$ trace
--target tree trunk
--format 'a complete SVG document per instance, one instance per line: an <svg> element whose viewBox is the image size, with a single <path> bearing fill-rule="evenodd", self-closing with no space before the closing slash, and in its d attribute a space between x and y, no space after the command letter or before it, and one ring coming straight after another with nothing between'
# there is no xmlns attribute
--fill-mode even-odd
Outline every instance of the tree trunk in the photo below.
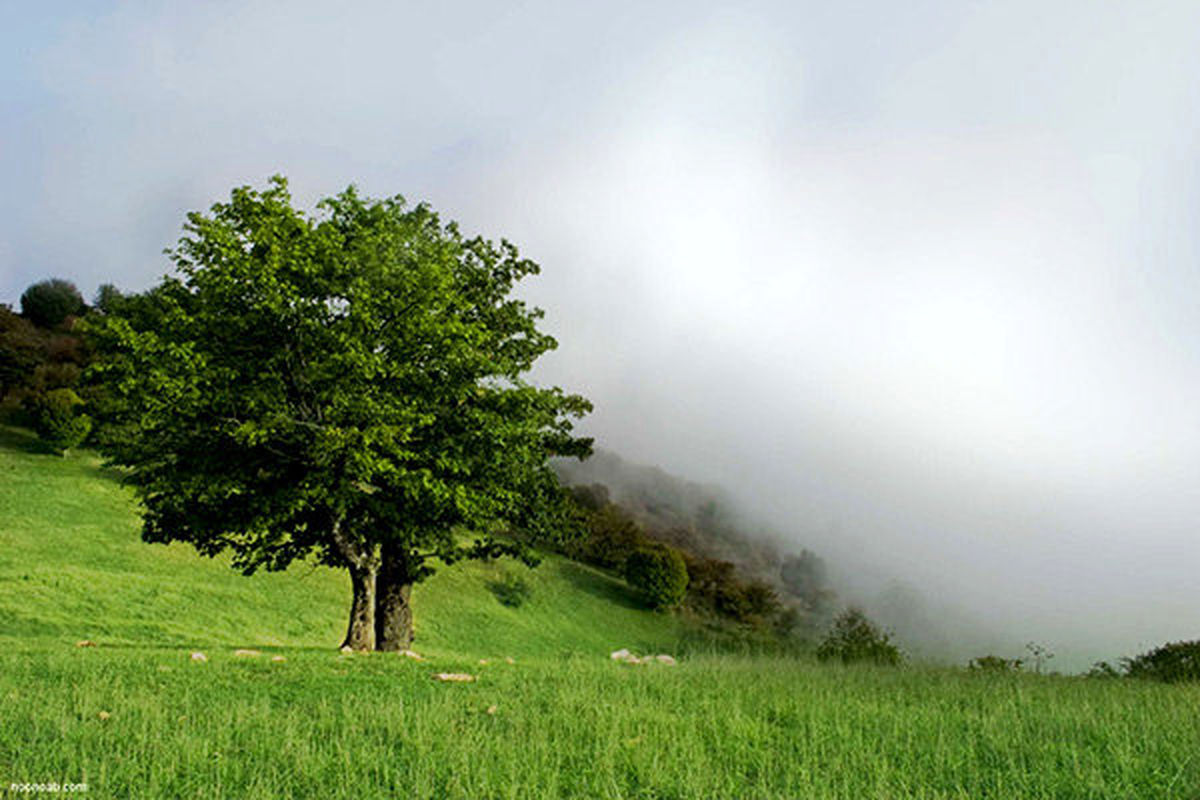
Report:
<svg viewBox="0 0 1200 800"><path fill-rule="evenodd" d="M386 543L383 548L375 617L377 649L381 651L397 652L409 649L413 640L413 618L410 600L413 581L406 547Z"/></svg>
<svg viewBox="0 0 1200 800"><path fill-rule="evenodd" d="M376 589L377 569L372 565L357 566L351 565L349 568L352 584L353 597L348 628L342 647L349 647L356 651L373 651L376 646Z"/></svg>

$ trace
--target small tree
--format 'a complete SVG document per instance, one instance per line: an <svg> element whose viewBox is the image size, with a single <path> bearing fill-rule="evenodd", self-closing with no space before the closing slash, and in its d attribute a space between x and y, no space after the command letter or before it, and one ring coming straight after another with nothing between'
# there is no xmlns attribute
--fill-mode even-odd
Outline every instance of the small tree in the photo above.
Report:
<svg viewBox="0 0 1200 800"><path fill-rule="evenodd" d="M837 659L845 663L865 661L888 666L898 666L903 660L903 654L891 641L890 635L879 628L860 609L850 608L837 617L832 628L818 647L816 654L821 661Z"/></svg>
<svg viewBox="0 0 1200 800"><path fill-rule="evenodd" d="M91 420L79 411L79 407L83 405L82 399L71 389L61 388L50 390L37 396L33 403L34 408L33 417L35 429L43 443L56 453L63 454L69 449L77 446L85 440L92 427Z"/></svg>
<svg viewBox="0 0 1200 800"><path fill-rule="evenodd" d="M22 314L37 326L44 328L52 328L58 326L70 316L81 314L86 307L82 296L73 283L60 279L51 279L31 285L23 294L20 299Z"/></svg>
<svg viewBox="0 0 1200 800"><path fill-rule="evenodd" d="M150 542L187 541L208 556L230 549L241 570L280 569L309 554L351 573L352 603L344 645L358 650L407 648L412 638L411 586L433 573L433 561L528 554L520 540L492 534L547 529L546 517L563 493L546 461L550 456L586 456L591 441L572 437L572 420L591 409L585 398L528 384L522 376L557 342L536 327L543 313L510 296L518 281L539 271L509 243L466 238L422 204L409 209L401 198L365 201L353 188L320 202L318 217L293 209L285 180L277 177L264 192L242 187L206 214L192 213L173 257L178 273L139 299L109 295L105 311L86 326L99 354L92 375L101 382L106 434L100 444L113 463L123 465L145 509L143 537ZM485 534L468 546L454 532L465 527Z"/></svg>
<svg viewBox="0 0 1200 800"><path fill-rule="evenodd" d="M665 545L658 544L641 547L629 555L625 563L625 575L628 583L638 591L650 607L657 609L667 609L678 605L685 597L688 584L688 572L683 558L677 550Z"/></svg>

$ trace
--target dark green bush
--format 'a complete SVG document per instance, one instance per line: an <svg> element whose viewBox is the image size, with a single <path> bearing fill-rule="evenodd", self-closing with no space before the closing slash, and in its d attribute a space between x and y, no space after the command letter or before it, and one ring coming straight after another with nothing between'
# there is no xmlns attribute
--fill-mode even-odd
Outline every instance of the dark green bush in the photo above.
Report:
<svg viewBox="0 0 1200 800"><path fill-rule="evenodd" d="M511 608L518 608L528 599L531 593L531 587L520 577L511 573L507 573L500 579L489 583L489 589L501 604Z"/></svg>
<svg viewBox="0 0 1200 800"><path fill-rule="evenodd" d="M586 510L585 537L573 547L571 555L581 561L608 569L621 569L630 555L639 548L648 544L648 540L634 519L616 505L610 504L595 510Z"/></svg>
<svg viewBox="0 0 1200 800"><path fill-rule="evenodd" d="M73 283L60 279L51 279L31 285L20 298L22 315L38 326L44 328L53 328L65 321L69 316L81 314L86 307L81 295Z"/></svg>
<svg viewBox="0 0 1200 800"><path fill-rule="evenodd" d="M993 655L986 655L972 659L968 664L968 670L993 673L1018 672L1022 670L1023 663L1022 659L1008 659Z"/></svg>
<svg viewBox="0 0 1200 800"><path fill-rule="evenodd" d="M42 441L49 449L60 454L82 443L90 431L92 424L90 418L78 411L83 402L73 390L64 388L50 390L39 395L32 400L34 427Z"/></svg>
<svg viewBox="0 0 1200 800"><path fill-rule="evenodd" d="M1124 676L1121 669L1106 661L1096 661L1091 667L1085 675L1085 677L1092 678L1118 678Z"/></svg>
<svg viewBox="0 0 1200 800"><path fill-rule="evenodd" d="M896 645L891 643L889 634L878 627L860 609L850 608L835 619L833 626L816 650L817 658L823 661L838 659L844 663L866 661L881 665L896 666L903 662L903 655Z"/></svg>
<svg viewBox="0 0 1200 800"><path fill-rule="evenodd" d="M683 558L677 550L665 545L658 544L639 548L629 555L625 563L625 576L630 585L639 592L650 607L657 609L664 609L676 606L685 598L688 584L688 571Z"/></svg>
<svg viewBox="0 0 1200 800"><path fill-rule="evenodd" d="M1154 679L1166 682L1200 681L1200 640L1169 643L1131 659L1127 659L1125 663L1126 673L1129 677Z"/></svg>

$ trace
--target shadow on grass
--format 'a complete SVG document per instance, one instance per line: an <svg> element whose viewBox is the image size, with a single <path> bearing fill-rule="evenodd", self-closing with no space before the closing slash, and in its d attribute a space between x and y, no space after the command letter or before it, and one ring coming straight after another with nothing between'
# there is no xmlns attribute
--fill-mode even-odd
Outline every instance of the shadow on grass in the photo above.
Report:
<svg viewBox="0 0 1200 800"><path fill-rule="evenodd" d="M60 455L40 441L36 434L31 431L7 425L0 425L0 448L10 449L36 455Z"/></svg>
<svg viewBox="0 0 1200 800"><path fill-rule="evenodd" d="M563 575L575 588L621 607L637 610L646 610L634 592L621 582L592 569L569 561L563 568Z"/></svg>

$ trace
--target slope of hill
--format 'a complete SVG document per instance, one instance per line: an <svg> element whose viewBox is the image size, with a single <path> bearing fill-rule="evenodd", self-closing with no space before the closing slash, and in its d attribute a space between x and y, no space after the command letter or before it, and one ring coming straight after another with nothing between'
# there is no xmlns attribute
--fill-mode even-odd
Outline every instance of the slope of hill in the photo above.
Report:
<svg viewBox="0 0 1200 800"><path fill-rule="evenodd" d="M826 667L804 659L683 653L679 666L630 666L606 658L612 648L671 652L687 632L674 618L635 609L622 583L554 557L530 573L518 565L468 564L444 570L415 592L420 662L393 655L341 655L337 651L349 594L344 575L311 566L248 578L184 548L143 545L130 497L87 453L61 458L34 453L32 439L16 430L0 429L0 788L15 794L57 792L99 797L314 798L806 797L821 800L872 798L1194 798L1200 785L1200 687L912 668ZM533 591L518 609L501 606L486 585L506 570L519 571ZM445 683L433 679L441 672L470 673L474 681ZM262 648L262 658L238 658L233 648ZM208 651L208 661L192 661L192 648ZM82 637L100 646L76 648Z"/></svg>
<svg viewBox="0 0 1200 800"><path fill-rule="evenodd" d="M336 648L343 634L349 599L349 581L341 571L302 564L282 573L261 573L247 579L222 559L206 559L184 544L150 545L141 542L135 504L130 495L90 452L74 453L65 458L39 453L35 439L19 429L0 428L0 645L14 649L89 639L127 646L206 646ZM414 590L418 648L432 652L554 654L570 651L600 653L623 647L663 649L676 645L680 630L673 618L640 610L625 585L595 570L552 555L534 570L513 562L467 563L444 569ZM531 589L528 600L517 609L502 605L488 587L508 573L520 577Z"/></svg>

